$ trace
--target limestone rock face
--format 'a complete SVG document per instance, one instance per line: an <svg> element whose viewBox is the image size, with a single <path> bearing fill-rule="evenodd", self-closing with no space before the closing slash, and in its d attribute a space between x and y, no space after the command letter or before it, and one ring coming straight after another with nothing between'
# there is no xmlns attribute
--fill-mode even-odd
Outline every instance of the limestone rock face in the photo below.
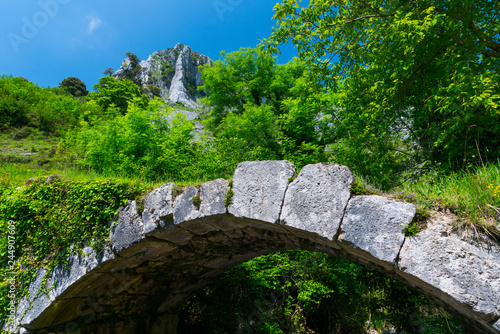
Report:
<svg viewBox="0 0 500 334"><path fill-rule="evenodd" d="M460 239L456 234L452 233L449 226L442 224L436 224L421 232L417 236L406 239L400 254L399 268L404 272L432 286L436 294L447 294L455 300L448 302L458 309L472 309L476 315L476 321L492 324L500 318L500 261L500 249L494 245L480 244L475 245Z"/></svg>
<svg viewBox="0 0 500 334"><path fill-rule="evenodd" d="M146 234L158 228L166 228L173 224L173 206L172 193L173 183L167 183L149 193L146 198L144 204L144 210L142 214L142 218L144 226L144 233Z"/></svg>
<svg viewBox="0 0 500 334"><path fill-rule="evenodd" d="M185 221L192 220L197 218L199 213L198 208L194 205L193 201L193 197L196 197L198 193L198 189L192 186L190 186L184 193L176 198L174 204L174 216L173 214L175 224L179 224Z"/></svg>
<svg viewBox="0 0 500 334"><path fill-rule="evenodd" d="M286 193L283 207L280 219L282 223L289 226L314 232L331 240L336 234L344 213L345 208L350 196L350 188L354 178L350 170L346 167L328 163L321 163L319 164L305 166L301 171L298 177L290 184Z"/></svg>
<svg viewBox="0 0 500 334"><path fill-rule="evenodd" d="M199 217L202 217L226 213L225 200L226 195L229 189L229 181L222 179L219 179L202 184L200 188L200 195L201 203L199 213Z"/></svg>
<svg viewBox="0 0 500 334"><path fill-rule="evenodd" d="M405 238L402 229L412 221L416 212L416 208L413 204L394 201L381 196L355 196L349 202L341 228L341 233L338 239L343 245L366 252L390 266L394 265L397 257Z"/></svg>
<svg viewBox="0 0 500 334"><path fill-rule="evenodd" d="M121 207L119 210L119 220L118 225L111 230L110 236L110 240L113 250L119 253L123 250L145 238L143 223L142 220L137 211L137 206L135 201L130 201L125 208Z"/></svg>
<svg viewBox="0 0 500 334"><path fill-rule="evenodd" d="M99 255L90 247L84 247L82 254L74 253L69 256L67 260L67 264L61 264L55 267L53 271L48 276L45 269L40 270L34 282L30 285L28 295L22 298L18 305L16 313L16 318L20 325L27 328L34 326L43 326L44 322L48 322L56 317L52 314L45 312L44 319L38 318L56 298L64 298L66 289L73 285L83 276L95 269L104 262L114 259L115 257L109 248L104 249ZM46 292L41 292L48 287L53 287ZM60 308L65 308L62 304Z"/></svg>
<svg viewBox="0 0 500 334"><path fill-rule="evenodd" d="M267 161L245 162L240 163L237 167L233 179L233 193L232 203L228 208L228 212L237 217L243 217L250 218L272 223L276 222L279 218L280 213L283 200L290 178L295 174L295 167L291 162L284 161Z"/></svg>
<svg viewBox="0 0 500 334"><path fill-rule="evenodd" d="M178 43L175 47L155 52L148 57L148 59L140 62L141 72L138 79L141 82L142 88L148 90L148 85L152 85L159 88L161 97L171 102L172 104L179 103L192 108L198 108L197 99L204 96L204 92L197 92L196 88L202 85L201 76L198 66L213 62L208 57L192 51L189 46ZM123 61L122 66L112 75L116 78L122 78L125 71L131 67L129 57Z"/></svg>

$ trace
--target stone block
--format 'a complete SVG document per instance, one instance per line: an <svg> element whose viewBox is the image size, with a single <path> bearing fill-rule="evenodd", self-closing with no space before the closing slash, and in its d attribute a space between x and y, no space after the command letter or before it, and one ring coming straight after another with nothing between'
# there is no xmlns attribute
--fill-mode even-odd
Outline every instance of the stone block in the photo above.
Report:
<svg viewBox="0 0 500 334"><path fill-rule="evenodd" d="M229 181L222 179L219 179L202 184L200 188L200 195L201 203L199 213L199 218L203 217L226 213L227 211L225 204L226 195L229 189Z"/></svg>
<svg viewBox="0 0 500 334"><path fill-rule="evenodd" d="M145 237L142 220L137 211L136 201L129 201L125 208L121 207L119 209L119 215L118 224L114 227L112 229L110 233L110 240L113 250L118 253L144 239Z"/></svg>
<svg viewBox="0 0 500 334"><path fill-rule="evenodd" d="M142 218L144 227L144 233L147 234L159 228L166 228L173 225L173 206L172 193L173 183L167 183L147 194L144 204L144 210L142 214Z"/></svg>
<svg viewBox="0 0 500 334"><path fill-rule="evenodd" d="M198 208L194 205L193 201L193 197L198 196L198 189L193 186L189 186L182 194L175 199L173 212L174 224L179 224L185 221L192 220L197 218L199 214Z"/></svg>
<svg viewBox="0 0 500 334"><path fill-rule="evenodd" d="M233 191L232 204L229 205L228 212L234 216L248 218L274 223L278 221L284 196L289 180L295 174L295 166L289 162L284 161L263 161L243 162L239 164L235 171L233 179Z"/></svg>
<svg viewBox="0 0 500 334"><path fill-rule="evenodd" d="M314 233L327 238L331 240L336 235L348 201L350 197L350 188L354 180L352 173L347 167L329 163L320 163L303 167L299 175L288 187L285 197L280 219L283 224Z"/></svg>
<svg viewBox="0 0 500 334"><path fill-rule="evenodd" d="M392 266L395 262L405 238L403 228L411 223L416 213L416 208L413 204L400 202L388 199L383 196L358 196L354 197L349 201L342 224L339 240L343 246L360 250L367 253L386 264Z"/></svg>
<svg viewBox="0 0 500 334"><path fill-rule="evenodd" d="M451 232L451 227L443 224L435 224L414 237L406 239L400 253L399 267L403 272L412 276L407 279L411 280L418 279L432 286L436 294L445 294L453 298L444 297L451 306L458 310L472 309L476 314L476 321L492 323L500 318L500 264L499 260L500 254L500 248L495 244L474 245L461 239L455 234Z"/></svg>

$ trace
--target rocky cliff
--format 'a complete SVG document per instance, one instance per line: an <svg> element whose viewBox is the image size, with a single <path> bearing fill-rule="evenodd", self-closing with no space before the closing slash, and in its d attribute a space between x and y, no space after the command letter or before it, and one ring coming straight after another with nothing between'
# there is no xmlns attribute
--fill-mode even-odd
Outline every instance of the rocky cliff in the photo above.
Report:
<svg viewBox="0 0 500 334"><path fill-rule="evenodd" d="M197 99L204 96L203 92L198 92L197 87L202 85L201 76L198 67L213 61L208 57L192 51L190 47L179 43L175 47L155 52L146 59L140 62L140 70L135 72L135 81L142 86L142 90L149 93L157 95L173 104L178 103L194 108L198 107ZM134 71L134 64L128 56L123 62L121 67L112 75L116 78L123 78L126 74Z"/></svg>

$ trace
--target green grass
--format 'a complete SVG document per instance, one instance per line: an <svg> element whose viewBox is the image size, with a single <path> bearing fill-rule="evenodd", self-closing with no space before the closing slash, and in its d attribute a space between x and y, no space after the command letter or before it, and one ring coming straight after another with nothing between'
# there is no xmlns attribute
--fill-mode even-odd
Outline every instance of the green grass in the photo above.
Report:
<svg viewBox="0 0 500 334"><path fill-rule="evenodd" d="M20 163L41 166L50 163L56 152L59 138L46 135L35 129L27 127L25 127L18 129L12 129L8 132L0 133L0 164L9 163Z"/></svg>
<svg viewBox="0 0 500 334"><path fill-rule="evenodd" d="M406 183L400 190L409 195L414 194L416 203L431 209L447 208L458 216L457 227L469 228L477 232L485 233L500 240L500 164L498 163L446 175L428 175L413 183Z"/></svg>

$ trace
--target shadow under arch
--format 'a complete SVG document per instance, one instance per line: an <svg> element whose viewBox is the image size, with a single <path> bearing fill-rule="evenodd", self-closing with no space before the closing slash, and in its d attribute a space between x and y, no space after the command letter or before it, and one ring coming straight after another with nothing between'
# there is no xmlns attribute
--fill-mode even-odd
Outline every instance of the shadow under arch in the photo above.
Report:
<svg viewBox="0 0 500 334"><path fill-rule="evenodd" d="M249 184L248 180L238 183L237 170L233 181L234 201L226 210L223 196L229 191L226 184L216 197L213 193L208 197L215 199L224 208L217 212L203 192L204 184L198 189L190 187L174 200L171 185L166 185L148 196L141 216L138 212L136 203L132 202L120 211L120 218L111 235L112 247L99 255L87 248L84 255L74 254L68 260L68 266L61 265L50 274L46 284L54 288L46 293L39 293L45 274L42 270L30 288L30 296L19 303L17 317L21 326L31 333L176 333L177 313L185 304L191 293L203 287L211 280L226 270L257 256L283 250L303 250L320 252L347 259L402 281L459 316L478 333L499 333L495 323L499 321L496 313L485 314L460 301L453 291L444 291L444 287L426 280L409 260L405 263L400 253L406 248L407 257L414 256L427 241L436 242L431 236L448 232L440 226L426 230L412 241L403 236L392 251L393 257L389 261L376 249L367 251L356 245L356 237L363 232L376 243L379 231L352 230L349 240L349 222L357 222L361 204L374 210L375 215L380 215L380 210L386 208L391 214L383 219L388 224L382 228L387 230L391 221L396 231L387 238L394 239L402 234L400 222L392 213L395 209L392 201L374 196L351 197L349 189L351 182L346 182L349 196L339 211L341 216L338 228L333 232L313 223L313 217L308 222L310 231L298 227L286 213L287 202L294 203L288 195L307 175L307 165L293 182L287 174L281 175L283 163L274 164L270 171L262 167L261 163L251 165L265 173L254 176L262 184L261 188L250 187L251 194L242 190ZM316 179L306 184L321 185L340 167L330 164L314 165ZM332 199L320 192L315 200L307 202L300 198L299 205L309 213L317 206L323 212L320 200L331 203ZM277 200L266 195L266 189L273 192L280 187L269 182L280 178L285 185ZM451 236L446 240L460 253L460 240ZM491 266L492 273L498 272L499 266L488 257L484 263ZM494 298L500 291L490 290L487 296L476 296L477 299ZM191 198L200 196L203 206L197 209ZM376 217L368 215L363 218L369 226ZM393 240L385 240L380 243L386 248ZM477 262L477 255L462 254ZM428 263L428 270L434 270L435 263ZM492 287L500 280L498 276L493 278ZM205 204L211 208L202 216ZM257 209L247 210L253 202ZM278 212L275 216L269 218L269 212ZM243 212L238 209L238 203L242 203ZM256 201L263 196L267 201ZM277 203L272 207L268 207L268 203ZM326 170L322 179L321 169ZM266 210L257 210L264 205ZM453 254L449 261L454 261Z"/></svg>

